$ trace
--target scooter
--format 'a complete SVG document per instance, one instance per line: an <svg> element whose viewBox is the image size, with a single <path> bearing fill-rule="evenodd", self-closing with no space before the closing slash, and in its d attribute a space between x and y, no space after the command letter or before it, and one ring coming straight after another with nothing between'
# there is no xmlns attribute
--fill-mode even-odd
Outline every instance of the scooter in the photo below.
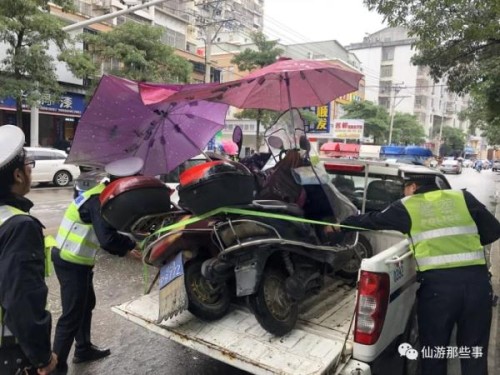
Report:
<svg viewBox="0 0 500 375"><path fill-rule="evenodd" d="M294 204L276 200L256 200L238 215L216 223L214 227L214 235L221 250L217 257L204 262L202 266L202 275L210 281L221 283L234 276L236 283L236 296L247 298L250 307L262 327L274 335L281 336L293 329L297 321L299 304L308 295L319 291L323 287L325 275L339 275L352 279L356 277L362 258L371 256L371 248L365 238L359 243L357 233L351 239L331 230L325 230L328 226L308 219L318 213L318 207L327 208L321 214L327 216L328 220L336 221L357 213L356 207L332 185L325 171L307 164L292 170L298 185L304 188L308 196L313 197L301 208ZM306 161L311 146L304 135L301 139L301 149L306 150Z"/></svg>

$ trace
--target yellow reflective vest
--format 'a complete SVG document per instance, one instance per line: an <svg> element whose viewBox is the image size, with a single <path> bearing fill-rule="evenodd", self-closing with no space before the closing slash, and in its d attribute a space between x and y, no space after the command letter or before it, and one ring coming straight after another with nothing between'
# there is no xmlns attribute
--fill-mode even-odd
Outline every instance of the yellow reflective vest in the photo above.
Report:
<svg viewBox="0 0 500 375"><path fill-rule="evenodd" d="M402 202L411 219L411 227L410 236L413 242L417 267L421 271L487 264L486 263L476 224L471 216L466 204L463 192L448 190L439 190L402 198Z"/></svg>
<svg viewBox="0 0 500 375"><path fill-rule="evenodd" d="M83 193L71 203L65 213L64 217L58 230L56 240L60 253L60 257L68 262L83 265L93 266L95 263L95 257L100 247L100 245L91 223L84 223L80 217L79 208L94 195L99 194L104 190L105 184L100 184Z"/></svg>
<svg viewBox="0 0 500 375"><path fill-rule="evenodd" d="M4 224L7 220L14 216L19 215L30 215L23 211L12 206L6 205L2 205L0 208L0 226ZM50 251L53 246L55 246L55 239L51 236L46 236L44 245L45 251L45 275L47 278L50 274L51 268L51 262ZM3 338L13 337L13 335L6 325L3 324L3 309L0 305L0 347L2 344Z"/></svg>

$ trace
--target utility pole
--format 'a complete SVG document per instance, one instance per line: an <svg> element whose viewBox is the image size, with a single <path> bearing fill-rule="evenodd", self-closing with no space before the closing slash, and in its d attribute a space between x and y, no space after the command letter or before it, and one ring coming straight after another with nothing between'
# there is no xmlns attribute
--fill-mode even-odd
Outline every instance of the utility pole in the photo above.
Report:
<svg viewBox="0 0 500 375"><path fill-rule="evenodd" d="M235 20L233 19L220 19L223 12L222 6L225 0L204 0L194 5L198 7L208 16L201 15L197 17L198 22L196 26L204 30L205 34L205 76L204 80L208 84L211 80L211 65L212 45L220 31L226 24Z"/></svg>
<svg viewBox="0 0 500 375"><path fill-rule="evenodd" d="M440 152L442 136L442 131L444 119L444 114L445 108L444 110L445 105L443 92L443 86L441 86L440 101L438 108L439 109L441 109L440 123L438 140L436 145L435 154L439 156L440 156Z"/></svg>
<svg viewBox="0 0 500 375"><path fill-rule="evenodd" d="M397 95L401 90L403 88L404 82L400 83L398 83L391 87L391 93L393 92L394 93L391 101L390 120L390 125L389 134L388 145L391 145L392 141L393 126L395 113L395 107L398 105L395 103L397 96ZM401 101L404 97L401 97ZM402 101L397 103L399 104Z"/></svg>

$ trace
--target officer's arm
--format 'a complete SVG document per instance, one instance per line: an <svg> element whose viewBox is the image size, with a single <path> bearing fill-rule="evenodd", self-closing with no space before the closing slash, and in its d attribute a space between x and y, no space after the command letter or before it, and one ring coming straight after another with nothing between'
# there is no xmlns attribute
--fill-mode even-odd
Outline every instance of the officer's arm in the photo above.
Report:
<svg viewBox="0 0 500 375"><path fill-rule="evenodd" d="M484 245L490 244L500 238L500 224L493 214L488 211L487 208L470 193L464 190L464 197L470 213L478 228L481 244Z"/></svg>
<svg viewBox="0 0 500 375"><path fill-rule="evenodd" d="M136 244L132 239L125 235L121 234L107 222L103 218L100 211L100 203L97 195L90 198L79 210L83 219L84 216L83 211L87 211L89 217L92 224L100 245L103 249L114 255L124 256L131 250L135 248Z"/></svg>
<svg viewBox="0 0 500 375"><path fill-rule="evenodd" d="M352 227L362 228L366 230L393 230L405 233L409 233L411 225L411 221L409 216L401 201L396 201L382 211L375 211L360 215L351 216L342 221L341 225ZM356 230L352 228L341 228L345 231Z"/></svg>
<svg viewBox="0 0 500 375"><path fill-rule="evenodd" d="M46 309L47 294L48 290L44 280L45 254L44 256L43 238L40 226L32 218L21 216L10 218L9 230L5 250L0 263L0 303L6 312L4 322L17 339L24 353L35 367L42 367L49 363L51 356L50 336L51 332L51 315Z"/></svg>

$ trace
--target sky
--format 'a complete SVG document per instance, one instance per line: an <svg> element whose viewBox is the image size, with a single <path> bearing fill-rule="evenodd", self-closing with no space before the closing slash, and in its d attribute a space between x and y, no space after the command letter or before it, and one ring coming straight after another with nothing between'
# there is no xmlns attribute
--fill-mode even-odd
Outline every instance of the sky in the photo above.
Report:
<svg viewBox="0 0 500 375"><path fill-rule="evenodd" d="M306 42L330 40L334 39L345 45L362 41L366 33L370 34L385 27L382 21L382 16L375 12L367 9L362 0L264 0L264 33L271 39L278 38L285 44L302 43Z"/></svg>

